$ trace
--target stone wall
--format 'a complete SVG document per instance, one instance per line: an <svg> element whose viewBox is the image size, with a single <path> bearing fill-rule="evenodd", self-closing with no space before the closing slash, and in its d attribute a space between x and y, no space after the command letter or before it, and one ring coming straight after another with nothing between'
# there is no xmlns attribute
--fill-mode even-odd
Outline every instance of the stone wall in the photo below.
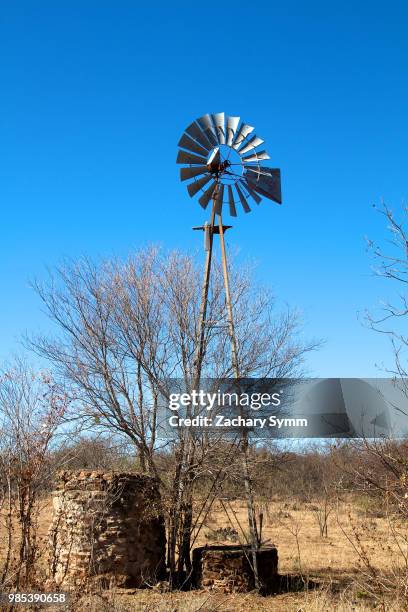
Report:
<svg viewBox="0 0 408 612"><path fill-rule="evenodd" d="M166 540L164 522L160 506L160 496L157 484L153 478L140 474L93 471L70 472L64 471L59 474L57 487L53 494L54 514L49 534L50 560L50 580L63 587L78 586L91 582L96 582L105 589L115 585L121 587L141 587L147 584L154 584L163 577L165 570L165 552Z"/></svg>
<svg viewBox="0 0 408 612"><path fill-rule="evenodd" d="M249 592L255 588L254 574L252 568L251 549L246 546L223 546L205 546L194 549L193 554L193 560L194 582L196 587L209 589L224 592ZM260 581L263 586L262 591L265 595L276 592L279 584L278 567L278 556L277 549L273 547L264 547L257 552L258 570Z"/></svg>

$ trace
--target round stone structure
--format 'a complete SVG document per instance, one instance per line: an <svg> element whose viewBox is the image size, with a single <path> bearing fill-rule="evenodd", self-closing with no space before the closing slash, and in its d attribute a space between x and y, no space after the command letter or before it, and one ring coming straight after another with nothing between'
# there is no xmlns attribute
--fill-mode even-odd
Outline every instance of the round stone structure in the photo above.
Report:
<svg viewBox="0 0 408 612"><path fill-rule="evenodd" d="M157 481L151 477L137 473L96 471L61 471L58 476L57 488L53 493L54 514L49 533L50 567L50 580L61 587L79 586L91 582L96 583L103 588L118 587L141 587L154 584L165 575L165 552L166 544L165 527Z"/></svg>

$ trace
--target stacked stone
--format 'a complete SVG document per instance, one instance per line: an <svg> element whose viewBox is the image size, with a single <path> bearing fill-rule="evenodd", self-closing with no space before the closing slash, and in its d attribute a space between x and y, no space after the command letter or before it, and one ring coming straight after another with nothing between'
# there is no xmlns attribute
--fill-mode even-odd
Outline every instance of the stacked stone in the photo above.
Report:
<svg viewBox="0 0 408 612"><path fill-rule="evenodd" d="M118 587L140 587L155 583L164 576L165 568L165 551L166 541L164 521L160 506L160 494L155 479L141 474L94 471L84 471L78 472L64 471L59 474L57 487L53 494L54 515L49 534L51 579L61 587L79 586L94 581L103 588Z"/></svg>
<svg viewBox="0 0 408 612"><path fill-rule="evenodd" d="M255 588L254 573L252 567L252 554L249 547L227 546L205 546L194 549L193 554L194 582L198 588L204 588L226 593L249 592ZM262 590L266 595L275 592L278 584L278 556L277 549L273 547L261 548L257 553L258 574L262 585Z"/></svg>

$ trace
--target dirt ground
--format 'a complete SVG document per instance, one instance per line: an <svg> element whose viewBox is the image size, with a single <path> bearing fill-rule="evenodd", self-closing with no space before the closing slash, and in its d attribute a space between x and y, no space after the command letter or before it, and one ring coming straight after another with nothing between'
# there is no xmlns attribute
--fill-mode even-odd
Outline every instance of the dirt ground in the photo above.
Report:
<svg viewBox="0 0 408 612"><path fill-rule="evenodd" d="M232 611L267 610L300 612L362 610L373 610L375 606L361 579L362 565L354 545L353 535L357 533L361 543L376 568L390 574L402 556L390 534L389 522L386 517L376 516L372 508L368 511L359 505L358 501L343 501L334 508L328 519L328 537L321 537L314 504L289 501L274 501L259 507L263 514L263 540L278 547L279 559L279 573L284 574L299 574L318 583L320 588L306 592L287 593L265 598L254 594L232 595L198 591L182 593L167 593L154 590L122 590L75 598L69 609L81 612L125 612L129 611L160 612ZM230 533L237 532L239 539L243 542L246 520L246 509L244 501L236 500L223 508L219 503L214 505L194 544L232 543L231 534L225 538L217 529L229 527ZM44 501L40 516L39 535L44 546L52 514L51 500ZM391 599L384 610L406 610L400 602Z"/></svg>

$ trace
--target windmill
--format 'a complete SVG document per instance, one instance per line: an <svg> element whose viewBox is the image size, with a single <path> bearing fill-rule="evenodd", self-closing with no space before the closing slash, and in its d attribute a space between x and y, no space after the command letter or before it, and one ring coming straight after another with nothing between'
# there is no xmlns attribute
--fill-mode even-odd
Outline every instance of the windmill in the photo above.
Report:
<svg viewBox="0 0 408 612"><path fill-rule="evenodd" d="M255 128L243 122L240 124L240 117L225 117L224 112L211 115L205 115L188 126L178 144L180 148L177 158L177 163L188 167L181 168L180 175L182 181L193 180L186 186L191 197L199 194L199 203L205 210L212 199L216 214L221 215L224 202L228 204L230 215L236 217L237 204L240 204L246 213L250 212L249 200L253 200L259 205L262 196L281 204L280 169L265 167L263 162L270 158L265 150L257 150L265 142L253 133Z"/></svg>
<svg viewBox="0 0 408 612"><path fill-rule="evenodd" d="M221 252L233 370L237 380L240 376L236 336L235 332L224 234L231 226L223 225L222 216L224 207L228 207L231 217L237 217L237 207L241 206L245 213L251 212L250 203L254 202L258 205L264 197L281 205L281 189L280 170L266 166L264 162L270 158L266 150L258 150L264 141L254 133L254 128L234 116L227 116L223 113L216 113L202 116L191 123L185 130L178 143L179 149L176 162L183 166L180 170L181 181L188 181L187 190L191 197L198 196L198 202L205 210L212 202L210 222L194 229L203 230L206 255L195 360L195 371L194 389L199 387L203 357L207 308L213 246L213 236L218 234L220 239ZM243 462L243 473L247 499L248 517L253 566L256 588L260 587L257 564L257 552L261 543L261 523L258 531L248 466L248 435L243 431L242 438Z"/></svg>

